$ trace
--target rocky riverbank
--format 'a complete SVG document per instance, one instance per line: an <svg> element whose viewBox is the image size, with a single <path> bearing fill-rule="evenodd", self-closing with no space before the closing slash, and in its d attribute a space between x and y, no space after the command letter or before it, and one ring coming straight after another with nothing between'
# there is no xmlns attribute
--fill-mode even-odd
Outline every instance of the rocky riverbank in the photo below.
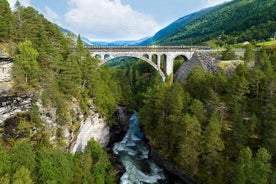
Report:
<svg viewBox="0 0 276 184"><path fill-rule="evenodd" d="M132 112L128 111L127 106L122 106L118 105L116 108L116 112L115 115L116 119L116 123L110 127L110 138L109 143L106 149L109 154L110 158L110 160L115 168L116 168L118 172L117 175L116 180L118 184L119 182L121 177L125 172L126 171L123 165L120 163L118 155L115 155L112 150L114 145L116 142L120 142L124 137L127 131L129 124L129 119L131 115L131 113Z"/></svg>
<svg viewBox="0 0 276 184"><path fill-rule="evenodd" d="M150 155L150 156L159 166L165 170L170 184L199 184L197 181L190 176L184 173L184 171L179 168L169 160L160 155L155 149L151 148Z"/></svg>

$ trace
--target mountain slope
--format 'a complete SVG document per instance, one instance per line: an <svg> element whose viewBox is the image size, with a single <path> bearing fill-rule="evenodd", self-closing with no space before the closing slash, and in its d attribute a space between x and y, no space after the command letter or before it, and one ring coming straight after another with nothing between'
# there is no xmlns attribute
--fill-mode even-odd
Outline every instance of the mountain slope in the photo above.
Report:
<svg viewBox="0 0 276 184"><path fill-rule="evenodd" d="M180 18L166 27L157 32L153 37L149 38L141 43L139 44L143 45L147 45L156 42L157 40L161 40L166 39L166 38L168 35L177 34L179 30L179 27L182 27L188 25L198 18L205 15L205 14L210 12L216 8L217 6L213 7L211 7L194 13L187 15L181 18Z"/></svg>
<svg viewBox="0 0 276 184"><path fill-rule="evenodd" d="M76 34L69 30L61 27L57 25L62 33L66 35L66 34L70 34L73 35L74 39L74 40L78 40L77 39L78 36ZM89 39L85 37L81 37L84 44L85 45L93 45L93 44Z"/></svg>
<svg viewBox="0 0 276 184"><path fill-rule="evenodd" d="M178 45L201 44L209 40L220 38L225 35L238 42L249 40L263 40L273 36L276 29L276 0L235 0L228 3L207 9L184 17L174 22L154 35L153 37L142 43L152 45Z"/></svg>

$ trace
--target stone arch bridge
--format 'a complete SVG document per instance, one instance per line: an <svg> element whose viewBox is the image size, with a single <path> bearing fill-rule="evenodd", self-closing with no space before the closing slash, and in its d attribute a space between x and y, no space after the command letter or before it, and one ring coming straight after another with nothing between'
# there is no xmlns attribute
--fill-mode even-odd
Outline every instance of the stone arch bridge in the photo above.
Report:
<svg viewBox="0 0 276 184"><path fill-rule="evenodd" d="M176 57L181 56L185 57L187 61L190 60L196 50L205 50L210 48L199 46L86 46L90 51L92 56L97 57L101 61L98 66L101 66L112 59L120 57L134 57L142 60L146 62L156 69L159 73L163 81L165 81L167 75L173 74L173 63ZM161 58L164 58L164 72L161 68ZM156 57L156 62L153 61L153 57Z"/></svg>

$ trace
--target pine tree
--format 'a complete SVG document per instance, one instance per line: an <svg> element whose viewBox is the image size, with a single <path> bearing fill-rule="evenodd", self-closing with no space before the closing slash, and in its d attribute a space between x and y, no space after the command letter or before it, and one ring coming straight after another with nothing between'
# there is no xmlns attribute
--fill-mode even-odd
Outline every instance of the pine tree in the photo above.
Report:
<svg viewBox="0 0 276 184"><path fill-rule="evenodd" d="M270 159L270 156L268 152L264 148L260 148L257 153L255 157L254 158L250 148L246 147L241 150L239 156L238 164L235 177L233 179L233 183L238 184L252 183L253 184L267 184L269 183L269 179L272 173L271 168L271 164L269 163Z"/></svg>
<svg viewBox="0 0 276 184"><path fill-rule="evenodd" d="M205 136L204 141L205 139L204 143L206 147L205 153L206 152L207 154L211 154L215 156L224 149L224 145L223 141L221 137L222 122L219 120L218 115L216 112L213 112L208 126L204 134Z"/></svg>
<svg viewBox="0 0 276 184"><path fill-rule="evenodd" d="M232 183L235 184L244 184L249 182L249 177L253 175L252 170L251 168L253 167L252 162L252 151L249 149L251 148L246 147L241 150L239 156L238 165L236 170L236 174L234 178L233 179Z"/></svg>
<svg viewBox="0 0 276 184"><path fill-rule="evenodd" d="M276 98L274 97L269 105L267 105L267 109L264 113L265 120L264 118L263 122L264 130L263 129L262 135L264 143L264 147L268 150L269 150L272 155L273 162L274 161L276 161L276 100L275 100Z"/></svg>
<svg viewBox="0 0 276 184"><path fill-rule="evenodd" d="M14 76L19 84L22 83L22 79L22 78L26 80L23 83L25 83L25 85L29 85L34 87L36 86L38 81L39 67L37 61L38 53L32 46L32 45L31 41L27 40L19 44L19 53L17 54L15 58L14 71Z"/></svg>
<svg viewBox="0 0 276 184"><path fill-rule="evenodd" d="M180 120L179 119L181 116L183 108L183 100L184 95L182 86L179 83L175 82L177 83L173 83L170 87L166 96L165 103L166 112L165 113L167 117L164 118L168 120L168 122L172 122L176 123Z"/></svg>
<svg viewBox="0 0 276 184"><path fill-rule="evenodd" d="M227 90L225 90L228 79L224 71L225 70L219 70L215 75L213 80L214 90L216 93L220 94L226 91Z"/></svg>
<svg viewBox="0 0 276 184"><path fill-rule="evenodd" d="M204 136L203 142L201 146L202 146L202 155L203 153L202 159L200 163L201 169L200 173L205 173L205 178L203 177L204 181L208 180L208 183L220 183L224 180L222 180L223 176L222 161L222 157L220 153L223 151L224 147L224 143L221 136L222 123L219 119L218 115L215 111L213 113L210 120L209 119L209 124L203 134Z"/></svg>
<svg viewBox="0 0 276 184"><path fill-rule="evenodd" d="M197 172L199 159L198 157L200 153L201 132L201 127L196 117L194 116L191 117L188 113L183 117L184 129L181 131L183 132L183 136L179 143L179 151L177 156L176 161L184 170L191 174L195 174Z"/></svg>
<svg viewBox="0 0 276 184"><path fill-rule="evenodd" d="M233 49L229 46L227 47L226 48L222 53L222 60L235 60L236 58L235 51L234 53Z"/></svg>
<svg viewBox="0 0 276 184"><path fill-rule="evenodd" d="M59 70L59 74L58 79L60 88L63 93L75 96L79 95L79 91L78 89L80 85L81 81L81 73L80 68L78 64L77 58L75 56L71 55L68 59L68 60L64 62L60 62Z"/></svg>
<svg viewBox="0 0 276 184"><path fill-rule="evenodd" d="M269 180L272 173L271 168L270 159L271 159L270 155L266 149L262 148L260 148L257 153L255 158L254 158L252 175L250 176L251 178L251 183L256 184L265 184L269 183Z"/></svg>
<svg viewBox="0 0 276 184"><path fill-rule="evenodd" d="M9 4L7 0L1 0L0 3L0 37L0 42L4 41L5 40L11 39L12 37L13 30L14 26L13 22L14 18L11 11Z"/></svg>
<svg viewBox="0 0 276 184"><path fill-rule="evenodd" d="M190 106L190 110L192 114L196 117L197 117L197 118L200 123L200 124L205 125L205 123L207 119L207 111L204 107L202 102L200 100L196 99L195 98L192 102L192 104Z"/></svg>
<svg viewBox="0 0 276 184"><path fill-rule="evenodd" d="M84 49L83 42L80 36L80 35L79 33L77 40L76 50L78 57L77 55L79 62L82 60L82 56L84 55Z"/></svg>
<svg viewBox="0 0 276 184"><path fill-rule="evenodd" d="M245 47L244 60L247 62L254 61L255 57L254 49L253 45L249 44L248 43Z"/></svg>

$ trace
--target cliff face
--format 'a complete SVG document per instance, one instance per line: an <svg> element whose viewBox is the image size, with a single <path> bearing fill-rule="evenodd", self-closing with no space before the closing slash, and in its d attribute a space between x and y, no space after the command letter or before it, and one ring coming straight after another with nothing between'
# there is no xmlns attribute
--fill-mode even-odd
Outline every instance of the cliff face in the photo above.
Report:
<svg viewBox="0 0 276 184"><path fill-rule="evenodd" d="M77 151L84 151L85 147L86 146L88 141L92 138L98 142L102 147L106 147L109 141L110 136L109 134L109 130L110 130L108 125L106 122L105 118L100 118L99 114L97 113L95 113L86 118L81 122L79 134L78 133L77 139L73 147L72 146L72 151L73 153Z"/></svg>
<svg viewBox="0 0 276 184"><path fill-rule="evenodd" d="M0 93L1 95L6 94L8 93L12 86L12 77L11 72L13 63L11 58L4 57L0 57Z"/></svg>
<svg viewBox="0 0 276 184"><path fill-rule="evenodd" d="M19 97L9 95L9 91L11 90L13 84L12 80L12 76L11 74L13 63L13 59L12 59L8 57L0 57L0 126L4 125L4 121L11 117L17 115L15 114L22 113L28 111L32 108L32 94L27 94L23 96Z"/></svg>
<svg viewBox="0 0 276 184"><path fill-rule="evenodd" d="M11 117L16 115L20 113L26 112L32 109L32 98L33 97L25 95L27 96L16 97L14 96L0 96L0 126L4 124L5 120L9 119Z"/></svg>
<svg viewBox="0 0 276 184"><path fill-rule="evenodd" d="M40 99L40 95L31 93L20 96L14 96L10 95L10 91L13 85L11 72L13 63L9 60L0 60L0 127L6 127L9 122L12 122L12 119L19 119L15 116L22 114L27 114L32 111L34 105L38 107L39 115L42 122L42 127L33 127L36 131L34 134L43 129L48 134L51 145L55 145L59 144L62 147L73 152L79 151L83 151L88 141L93 138L104 148L109 142L109 127L106 118L102 117L96 110L91 101L90 106L90 115L86 116L81 112L79 105L76 99L72 99L70 105L72 114L70 119L68 119L69 124L63 125L56 124L57 117L56 113L57 109L53 107L44 107Z"/></svg>
<svg viewBox="0 0 276 184"><path fill-rule="evenodd" d="M189 61L185 61L180 67L175 74L174 77L175 80L185 80L189 74L193 69L196 65L198 65L202 67L205 71L208 71L212 73L216 73L219 69L219 68L217 65L217 64L220 60L221 57L219 52L207 52L201 51L199 52L195 52L191 59Z"/></svg>

